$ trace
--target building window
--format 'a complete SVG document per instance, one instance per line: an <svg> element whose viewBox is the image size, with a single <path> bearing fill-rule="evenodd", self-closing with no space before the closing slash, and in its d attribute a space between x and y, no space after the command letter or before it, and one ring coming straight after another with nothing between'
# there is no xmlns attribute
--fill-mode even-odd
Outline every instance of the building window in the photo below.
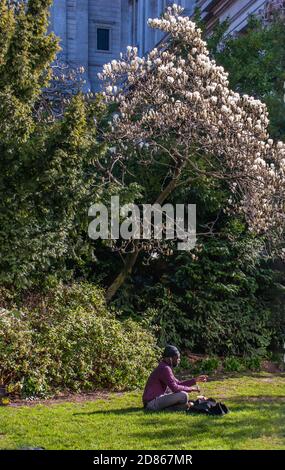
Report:
<svg viewBox="0 0 285 470"><path fill-rule="evenodd" d="M110 40L111 32L109 28L98 27L97 30L97 50L100 51L110 51Z"/></svg>

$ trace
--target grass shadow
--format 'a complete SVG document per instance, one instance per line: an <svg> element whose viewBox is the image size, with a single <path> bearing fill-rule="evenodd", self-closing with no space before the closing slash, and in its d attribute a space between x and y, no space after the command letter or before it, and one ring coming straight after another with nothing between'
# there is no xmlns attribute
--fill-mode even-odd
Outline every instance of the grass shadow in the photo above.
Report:
<svg viewBox="0 0 285 470"><path fill-rule="evenodd" d="M121 415L126 415L139 412L144 411L143 407L129 407L127 408L116 409L98 410L87 412L73 413L73 416L84 416L105 414L106 415L112 414Z"/></svg>

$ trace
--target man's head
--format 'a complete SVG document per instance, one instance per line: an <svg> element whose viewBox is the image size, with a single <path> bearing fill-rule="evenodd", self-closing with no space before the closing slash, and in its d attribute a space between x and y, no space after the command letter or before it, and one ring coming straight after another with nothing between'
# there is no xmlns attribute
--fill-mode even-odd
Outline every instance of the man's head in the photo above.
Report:
<svg viewBox="0 0 285 470"><path fill-rule="evenodd" d="M164 350L163 357L163 359L167 361L167 363L173 367L176 367L180 362L180 353L177 347L176 347L172 345L167 345Z"/></svg>

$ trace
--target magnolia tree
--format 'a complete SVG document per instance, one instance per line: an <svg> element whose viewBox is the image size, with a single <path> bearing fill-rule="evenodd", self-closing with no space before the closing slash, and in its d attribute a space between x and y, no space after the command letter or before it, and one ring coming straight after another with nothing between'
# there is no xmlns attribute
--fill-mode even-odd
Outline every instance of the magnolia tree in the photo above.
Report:
<svg viewBox="0 0 285 470"><path fill-rule="evenodd" d="M268 134L268 114L265 104L247 95L241 95L229 89L228 74L210 58L206 44L201 37L201 30L187 17L181 15L183 9L173 4L160 19L149 19L149 25L166 33L166 40L145 57L140 59L136 47L128 47L126 55L105 65L100 77L104 82L104 96L107 102L115 104L117 109L110 124L111 130L107 138L113 144L108 175L123 175L129 159L134 157L138 164L148 165L149 170L159 162L162 154L167 184L163 186L153 203L164 203L181 182L191 187L191 181L202 176L224 181L231 193L226 210L241 214L252 232L265 236L269 244L282 254L281 242L284 231L285 143L272 141ZM107 299L111 299L134 266L142 245L134 242L134 250L126 256L123 270L108 290Z"/></svg>
<svg viewBox="0 0 285 470"><path fill-rule="evenodd" d="M67 109L71 102L73 97L83 91L85 85L84 72L84 67L73 67L58 58L50 65L50 79L48 85L43 90L35 106L35 110L36 116L39 121L44 119L50 122L62 119ZM83 96L87 101L89 98L89 94Z"/></svg>

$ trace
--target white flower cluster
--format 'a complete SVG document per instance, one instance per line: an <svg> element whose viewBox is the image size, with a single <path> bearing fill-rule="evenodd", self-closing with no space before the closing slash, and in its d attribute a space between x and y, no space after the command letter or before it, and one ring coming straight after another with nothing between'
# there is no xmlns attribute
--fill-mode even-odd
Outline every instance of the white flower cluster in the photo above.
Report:
<svg viewBox="0 0 285 470"><path fill-rule="evenodd" d="M283 235L284 227L285 149L283 142L274 143L268 134L268 115L266 107L261 101L247 95L243 96L229 89L228 74L210 58L206 44L202 39L201 32L187 16L181 16L182 11L179 6L168 7L162 18L150 19L148 25L168 33L168 42L153 50L145 58L139 58L137 48L128 47L126 55L118 61L113 61L105 66L100 77L104 82L104 96L108 103L115 102L118 107L118 114L112 125L111 141L115 141L119 154L123 155L122 144L127 148L133 147L139 142L147 142L153 151L159 151L163 147L174 164L186 164L192 171L194 176L201 173L191 156L193 152L203 155L207 174L230 181L234 200L238 200L238 205L232 204L233 209L243 213L251 229L260 233L272 233L272 238ZM150 151L150 163L154 153Z"/></svg>

